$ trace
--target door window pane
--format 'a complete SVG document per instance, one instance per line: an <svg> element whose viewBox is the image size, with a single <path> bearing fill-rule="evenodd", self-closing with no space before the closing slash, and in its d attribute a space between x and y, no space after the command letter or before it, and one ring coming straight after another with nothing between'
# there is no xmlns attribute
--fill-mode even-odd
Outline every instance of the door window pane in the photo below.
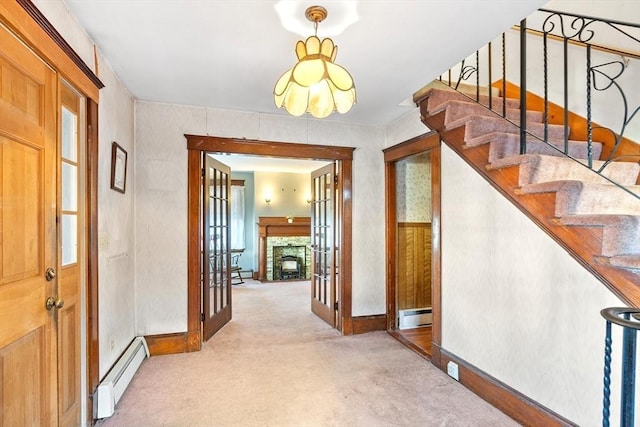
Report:
<svg viewBox="0 0 640 427"><path fill-rule="evenodd" d="M61 250L62 256L62 266L72 264L77 262L77 214L63 214L61 223L62 233L62 246Z"/></svg>
<svg viewBox="0 0 640 427"><path fill-rule="evenodd" d="M62 139L62 157L73 162L77 162L77 116L72 112L63 106L62 111L61 135Z"/></svg>
<svg viewBox="0 0 640 427"><path fill-rule="evenodd" d="M77 166L62 161L62 211L77 211L77 203L78 181Z"/></svg>

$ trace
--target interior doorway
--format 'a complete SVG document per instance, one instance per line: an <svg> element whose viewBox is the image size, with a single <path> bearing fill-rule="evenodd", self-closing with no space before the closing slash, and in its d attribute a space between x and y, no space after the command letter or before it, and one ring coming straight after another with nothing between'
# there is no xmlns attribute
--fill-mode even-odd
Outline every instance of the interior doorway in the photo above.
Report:
<svg viewBox="0 0 640 427"><path fill-rule="evenodd" d="M440 223L440 142L437 133L430 133L410 140L384 150L386 187L386 247L388 263L386 282L387 286L387 331L418 353L431 358L440 344Z"/></svg>
<svg viewBox="0 0 640 427"><path fill-rule="evenodd" d="M227 154L239 154L270 157L329 161L335 164L336 174L335 188L339 198L336 208L340 217L340 227L336 234L335 243L337 249L336 264L341 266L336 285L337 302L335 307L338 330L345 335L353 334L351 307L351 267L352 241L351 236L352 228L351 215L352 173L353 147L326 146L265 141L242 140L209 136L185 135L187 139L188 157L188 257L189 261L188 280L188 312L187 351L198 351L201 347L202 336L201 325L201 303L202 299L201 274L201 199L202 160L204 153Z"/></svg>

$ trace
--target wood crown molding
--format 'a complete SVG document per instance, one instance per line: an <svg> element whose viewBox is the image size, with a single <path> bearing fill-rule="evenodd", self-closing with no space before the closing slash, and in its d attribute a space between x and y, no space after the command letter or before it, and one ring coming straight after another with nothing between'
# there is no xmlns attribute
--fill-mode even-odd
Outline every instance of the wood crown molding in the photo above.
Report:
<svg viewBox="0 0 640 427"><path fill-rule="evenodd" d="M99 97L99 91L104 85L54 27L30 0L8 0L0 2L0 21L9 28L57 71L66 77L69 81L86 95L97 102Z"/></svg>
<svg viewBox="0 0 640 427"><path fill-rule="evenodd" d="M184 134L187 139L187 149L211 152L258 155L279 155L282 157L315 160L352 160L355 147L328 146L294 143L284 143L280 142L256 140Z"/></svg>

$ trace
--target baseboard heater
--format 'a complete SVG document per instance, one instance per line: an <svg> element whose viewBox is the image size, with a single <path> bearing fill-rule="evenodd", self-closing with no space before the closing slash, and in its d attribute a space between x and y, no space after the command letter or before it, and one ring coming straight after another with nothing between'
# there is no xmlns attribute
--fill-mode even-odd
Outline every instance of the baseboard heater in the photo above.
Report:
<svg viewBox="0 0 640 427"><path fill-rule="evenodd" d="M145 358L149 357L149 351L144 337L136 337L102 381L98 387L94 397L95 407L97 408L96 419L110 417L115 412L115 407L129 384Z"/></svg>
<svg viewBox="0 0 640 427"><path fill-rule="evenodd" d="M405 329L418 328L416 327L428 326L432 324L432 307L426 307L424 308L419 308L411 309L399 310L398 319L398 328L402 330Z"/></svg>

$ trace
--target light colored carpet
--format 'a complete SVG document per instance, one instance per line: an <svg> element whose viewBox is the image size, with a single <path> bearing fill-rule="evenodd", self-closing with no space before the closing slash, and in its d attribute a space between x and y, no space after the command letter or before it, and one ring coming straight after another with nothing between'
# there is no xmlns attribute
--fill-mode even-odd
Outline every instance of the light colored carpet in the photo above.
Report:
<svg viewBox="0 0 640 427"><path fill-rule="evenodd" d="M233 319L196 353L152 357L145 361L120 402L113 417L97 423L101 427L124 426L457 426L517 426L515 422L382 331L354 336L341 336L310 312L309 282L291 282L270 284L248 281L243 285L233 286Z"/></svg>

